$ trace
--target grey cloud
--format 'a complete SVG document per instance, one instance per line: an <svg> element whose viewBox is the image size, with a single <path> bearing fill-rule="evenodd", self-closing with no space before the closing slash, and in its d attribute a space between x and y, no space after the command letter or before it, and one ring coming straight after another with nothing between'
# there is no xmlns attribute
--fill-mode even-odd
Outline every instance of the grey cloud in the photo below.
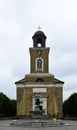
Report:
<svg viewBox="0 0 77 130"><path fill-rule="evenodd" d="M49 65L50 73L54 73L55 76L65 81L64 90L64 99L67 97L76 90L77 91L76 87L77 81L76 83L77 65L77 61L76 63L77 55L77 9L76 4L77 6L77 1L73 0L64 0L66 1L58 0L60 1L54 0L48 0L50 1L44 0L35 1L27 0L23 0L15 1L13 0L9 1L4 0L0 1L0 53L0 62L1 60L0 68L0 72L3 78L0 82L0 91L5 91L5 93L11 97L11 95L15 98L15 86L13 81L19 80L25 74L30 72L30 67L28 63L30 63L29 51L29 47L33 46L32 40L32 36L37 29L37 26L40 24L42 26L42 30L46 33L47 37L47 41L46 46L50 47L49 60L50 58ZM12 93L14 94L10 94L9 90L14 92ZM5 80L6 84L3 83L5 78ZM6 74L5 72L6 69ZM8 76L7 74L8 71ZM71 81L69 80L72 79Z"/></svg>

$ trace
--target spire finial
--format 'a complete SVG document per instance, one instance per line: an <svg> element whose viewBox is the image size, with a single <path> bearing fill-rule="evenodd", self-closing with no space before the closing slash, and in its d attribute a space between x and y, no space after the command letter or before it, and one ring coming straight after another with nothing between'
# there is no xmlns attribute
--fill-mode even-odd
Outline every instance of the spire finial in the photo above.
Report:
<svg viewBox="0 0 77 130"><path fill-rule="evenodd" d="M40 25L36 28L39 30L41 29Z"/></svg>

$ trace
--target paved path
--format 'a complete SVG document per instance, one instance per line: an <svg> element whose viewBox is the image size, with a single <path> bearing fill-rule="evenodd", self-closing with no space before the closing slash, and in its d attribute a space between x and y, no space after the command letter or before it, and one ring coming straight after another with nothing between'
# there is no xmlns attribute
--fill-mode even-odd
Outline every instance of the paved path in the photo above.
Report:
<svg viewBox="0 0 77 130"><path fill-rule="evenodd" d="M12 120L3 120L1 121L0 122L0 130L77 130L77 121L65 121L66 124L71 124L69 126L67 125L68 126L54 127L45 127L47 128L43 127L37 128L33 128L19 127L13 127L8 125L10 124Z"/></svg>

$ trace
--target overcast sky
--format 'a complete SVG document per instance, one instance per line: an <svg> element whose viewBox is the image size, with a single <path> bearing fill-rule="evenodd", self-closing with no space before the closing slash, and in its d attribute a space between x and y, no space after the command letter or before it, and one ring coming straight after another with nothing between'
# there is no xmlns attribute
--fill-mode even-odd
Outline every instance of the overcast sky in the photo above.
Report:
<svg viewBox="0 0 77 130"><path fill-rule="evenodd" d="M40 25L42 27L42 31L44 32L47 37L46 44L47 47L50 47L49 60L49 69L50 73L54 74L56 78L65 82L63 92L63 100L67 99L72 93L77 92L77 0L0 0L0 92L2 92L6 94L9 98L16 99L16 87L14 83L15 82L23 78L24 78L25 74L26 74L30 73L30 66L29 47L32 47L33 45L32 37L35 32L37 31L37 27Z"/></svg>

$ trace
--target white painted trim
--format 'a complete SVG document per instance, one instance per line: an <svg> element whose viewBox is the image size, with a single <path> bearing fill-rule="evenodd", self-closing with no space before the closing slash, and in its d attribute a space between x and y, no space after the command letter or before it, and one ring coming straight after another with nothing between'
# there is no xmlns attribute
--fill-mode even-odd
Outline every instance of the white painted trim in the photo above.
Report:
<svg viewBox="0 0 77 130"><path fill-rule="evenodd" d="M19 86L21 88L26 87L22 84L18 84L16 85L18 89Z"/></svg>
<svg viewBox="0 0 77 130"><path fill-rule="evenodd" d="M26 74L25 77L28 76L45 76L43 77L48 76L55 76L53 74L47 73L29 73L31 74Z"/></svg>
<svg viewBox="0 0 77 130"><path fill-rule="evenodd" d="M29 87L27 88L32 87L32 88L37 87L47 87L45 88L54 87L63 87L63 84L27 84L23 85L21 84L17 84L17 87Z"/></svg>

